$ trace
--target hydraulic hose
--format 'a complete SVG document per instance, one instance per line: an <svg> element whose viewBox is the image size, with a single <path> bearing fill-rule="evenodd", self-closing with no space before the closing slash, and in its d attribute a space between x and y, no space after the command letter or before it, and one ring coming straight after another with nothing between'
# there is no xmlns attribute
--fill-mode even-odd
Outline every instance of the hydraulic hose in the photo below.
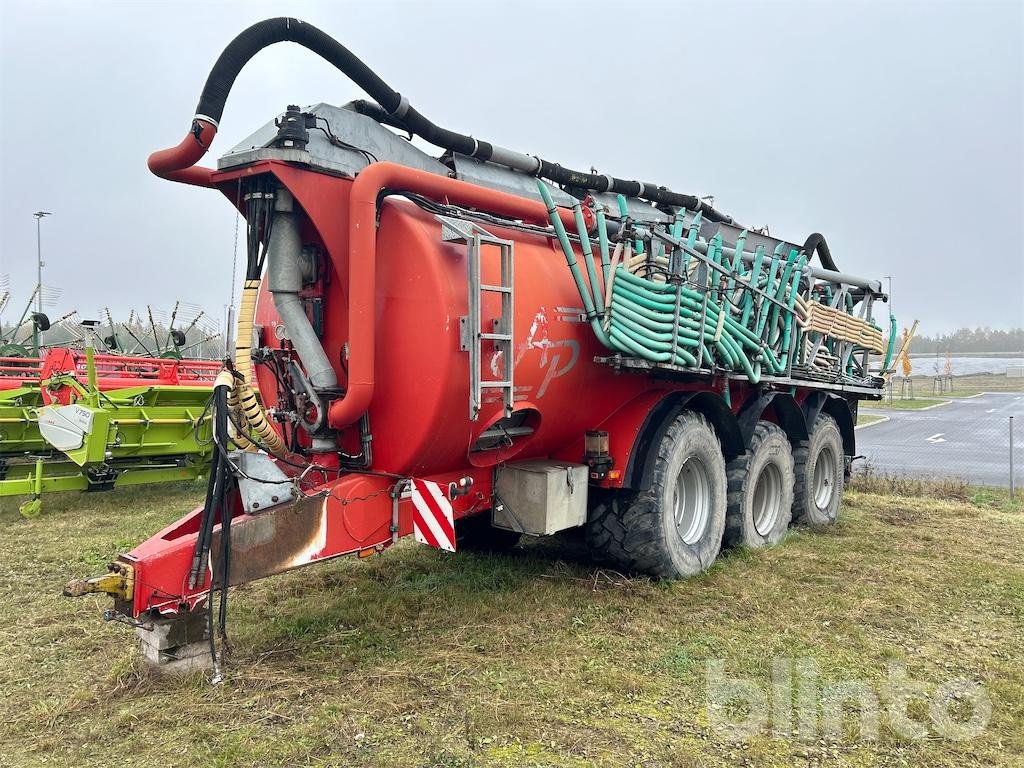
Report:
<svg viewBox="0 0 1024 768"><path fill-rule="evenodd" d="M212 169L195 166L209 148L216 134L231 87L244 65L263 49L280 42L293 42L319 55L348 77L378 103L389 119L428 142L445 150L502 165L578 189L614 193L703 212L709 220L731 222L731 218L722 214L695 196L677 193L653 183L625 180L606 175L579 172L539 158L502 148L437 126L411 106L406 98L393 89L359 58L340 43L313 25L288 17L277 17L258 22L242 32L224 49L211 70L201 94L189 132L178 146L153 153L149 160L150 170L158 176L201 186L212 186Z"/></svg>
<svg viewBox="0 0 1024 768"><path fill-rule="evenodd" d="M282 457L289 453L282 438L269 421L252 385L255 381L252 364L251 351L256 305L261 282L257 280L246 280L243 288L236 328L235 355L235 366L240 377L233 380L231 389L227 393L227 409L235 417L228 420L228 430L232 443L242 450L255 451L258 447L234 426L236 420L243 428L248 428L261 444L267 447L275 456Z"/></svg>
<svg viewBox="0 0 1024 768"><path fill-rule="evenodd" d="M243 286L238 317L236 323L234 363L237 372L241 377L241 383L255 382L252 365L252 332L256 305L260 284L260 280L246 280ZM227 407L232 416L228 422L228 429L231 441L237 448L247 451L256 451L257 447L235 427L236 422L242 425L247 425L240 408L240 391L236 382L232 382L232 386L227 395Z"/></svg>

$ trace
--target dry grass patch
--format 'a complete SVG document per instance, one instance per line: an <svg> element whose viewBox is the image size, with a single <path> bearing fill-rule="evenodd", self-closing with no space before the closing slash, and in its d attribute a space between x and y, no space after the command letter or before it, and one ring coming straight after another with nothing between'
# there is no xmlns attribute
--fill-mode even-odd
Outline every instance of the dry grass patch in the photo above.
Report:
<svg viewBox="0 0 1024 768"><path fill-rule="evenodd" d="M237 589L231 598L232 659L227 683L212 688L201 675L162 679L137 665L129 629L100 622L103 599L65 600L58 595L67 578L95 574L111 556L161 527L201 498L201 487L188 485L101 495L51 495L40 519L23 521L12 504L0 511L0 564L12 594L0 637L1 718L0 764L105 765L122 758L141 763L219 765L575 766L767 764L920 765L1009 764L1024 752L1024 511L997 493L964 488L917 489L885 482L848 491L841 522L821 535L797 530L781 546L766 552L731 551L703 576L674 584L624 576L589 563L579 541L539 541L505 556L443 555L406 542L378 559L333 561ZM818 665L822 681L861 680L880 688L893 661L930 688L957 676L982 683L993 701L992 721L980 738L967 742L903 739L883 723L878 741L861 741L854 730L808 741L766 733L738 746L710 726L706 697L707 664L722 659L729 673L768 686L773 658L807 658Z"/></svg>

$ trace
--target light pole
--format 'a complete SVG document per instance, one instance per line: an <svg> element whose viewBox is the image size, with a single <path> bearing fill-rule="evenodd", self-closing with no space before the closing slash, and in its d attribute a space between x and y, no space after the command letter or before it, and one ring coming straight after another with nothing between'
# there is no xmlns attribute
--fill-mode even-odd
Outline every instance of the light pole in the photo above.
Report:
<svg viewBox="0 0 1024 768"><path fill-rule="evenodd" d="M36 293L37 313L42 314L43 306L42 283L42 268L44 264L41 257L41 221L43 217L51 215L51 212L43 211L37 211L33 215L37 220L37 284ZM39 355L39 349L40 337L38 323L38 318L34 317L32 322L33 336L33 355Z"/></svg>
<svg viewBox="0 0 1024 768"><path fill-rule="evenodd" d="M37 311L41 314L43 309L42 284L42 268L44 265L41 255L41 221L43 217L52 215L52 212L42 211L38 211L33 214L37 221Z"/></svg>

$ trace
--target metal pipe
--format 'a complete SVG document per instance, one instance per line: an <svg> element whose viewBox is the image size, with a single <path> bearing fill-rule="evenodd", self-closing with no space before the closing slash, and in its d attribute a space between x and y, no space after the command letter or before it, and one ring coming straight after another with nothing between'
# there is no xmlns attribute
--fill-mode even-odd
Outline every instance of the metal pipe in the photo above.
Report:
<svg viewBox="0 0 1024 768"><path fill-rule="evenodd" d="M483 161L499 162L520 171L545 178L556 183L601 192L623 193L655 202L704 211L705 216L715 221L733 221L694 196L675 193L660 185L577 171L442 128L429 120L410 105L408 99L393 89L347 48L314 26L290 17L280 17L257 22L243 31L224 49L211 70L199 100L190 132L178 146L150 155L150 169L159 176L201 186L211 186L209 169L192 167L203 155L213 139L229 93L237 76L248 61L268 46L287 41L303 46L332 64L375 100L392 119L433 145Z"/></svg>
<svg viewBox="0 0 1024 768"><path fill-rule="evenodd" d="M160 177L183 183L206 187L213 187L212 175L216 171L210 168L194 165L203 157L217 133L217 125L210 120L197 117L193 121L190 130L177 146L154 152L148 158L149 171Z"/></svg>
<svg viewBox="0 0 1024 768"><path fill-rule="evenodd" d="M349 205L348 315L349 341L349 368L345 396L331 403L328 415L329 425L337 430L356 422L368 408L374 394L376 221L378 197L384 189L394 193L409 192L437 201L470 207L534 224L548 225L547 209L541 202L390 162L376 162L362 170L352 184ZM565 226L576 226L572 212L560 208L557 213Z"/></svg>
<svg viewBox="0 0 1024 768"><path fill-rule="evenodd" d="M809 269L811 276L817 279L838 284L843 284L865 289L877 294L881 294L881 283L877 280L872 280L832 270L811 266ZM744 262L753 263L757 255L748 251L741 251L741 257ZM722 253L731 258L736 259L736 248L726 246L722 248ZM696 250L706 255L708 248L707 243L699 240L694 246Z"/></svg>
<svg viewBox="0 0 1024 768"><path fill-rule="evenodd" d="M320 341L307 316L299 294L303 285L301 233L291 194L281 188L275 198L275 217L267 253L267 273L268 289L291 341L306 370L311 385L317 389L331 389L337 386L337 375Z"/></svg>

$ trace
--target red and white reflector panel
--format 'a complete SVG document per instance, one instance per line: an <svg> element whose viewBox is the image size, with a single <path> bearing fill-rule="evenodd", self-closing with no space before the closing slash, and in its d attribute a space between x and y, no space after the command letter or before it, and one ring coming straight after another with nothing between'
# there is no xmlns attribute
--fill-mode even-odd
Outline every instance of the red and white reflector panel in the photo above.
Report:
<svg viewBox="0 0 1024 768"><path fill-rule="evenodd" d="M453 508L437 483L414 479L412 483L411 499L414 506L413 519L414 537L416 541L446 551L454 552L456 548L456 540L454 526Z"/></svg>

